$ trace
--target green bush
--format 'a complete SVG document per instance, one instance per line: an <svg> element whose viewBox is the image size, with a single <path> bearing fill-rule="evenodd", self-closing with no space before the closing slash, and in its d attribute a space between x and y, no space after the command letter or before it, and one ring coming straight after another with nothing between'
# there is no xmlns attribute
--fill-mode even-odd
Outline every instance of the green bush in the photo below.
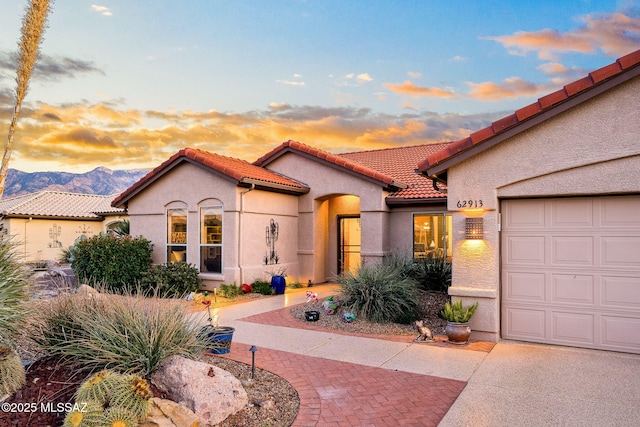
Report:
<svg viewBox="0 0 640 427"><path fill-rule="evenodd" d="M74 245L72 268L80 281L91 283L99 283L113 290L122 290L132 286L141 280L143 272L148 271L152 261L151 255L153 246L150 241L142 237L133 237L129 236L117 237L101 233L88 239L79 241Z"/></svg>
<svg viewBox="0 0 640 427"><path fill-rule="evenodd" d="M12 242L4 240L0 242L0 343L8 343L14 340L16 334L23 325L24 317L27 311L24 301L27 297L26 290L29 283L26 271L22 269L19 261L17 260L15 251L16 245Z"/></svg>
<svg viewBox="0 0 640 427"><path fill-rule="evenodd" d="M182 297L189 293L198 290L201 283L198 269L192 265L184 262L177 262L168 264L152 265L148 271L142 273L140 281L140 289L147 294L153 294L159 297Z"/></svg>
<svg viewBox="0 0 640 427"><path fill-rule="evenodd" d="M120 373L133 374L148 378L158 369L167 358L177 355L193 359L199 356L207 344L197 337L198 327L188 312L188 306L178 301L127 295L126 296L103 294L91 295L75 294L59 297L51 305L48 312L43 313L43 318L33 339L43 353L60 358L78 369L93 371L111 369Z"/></svg>
<svg viewBox="0 0 640 427"><path fill-rule="evenodd" d="M373 322L383 323L390 322L402 323L406 324L420 318L420 311L418 302L419 290L414 280L407 277L402 277L397 266L382 263L378 264L363 264L355 274L349 272L344 276L339 278L337 282L341 285L345 308L359 316Z"/></svg>
<svg viewBox="0 0 640 427"><path fill-rule="evenodd" d="M220 286L220 290L223 297L232 299L238 296L243 294L241 287L236 285L237 284L231 284L227 285L225 284L221 284Z"/></svg>
<svg viewBox="0 0 640 427"><path fill-rule="evenodd" d="M271 295L274 293L274 289L271 287L270 282L260 279L256 279L252 284L252 292L254 293L258 293L264 295Z"/></svg>
<svg viewBox="0 0 640 427"><path fill-rule="evenodd" d="M412 272L412 276L416 281L420 289L427 291L433 291L447 294L452 278L452 272L451 263L446 261L445 257L435 257L431 258L423 258L415 261L415 267Z"/></svg>

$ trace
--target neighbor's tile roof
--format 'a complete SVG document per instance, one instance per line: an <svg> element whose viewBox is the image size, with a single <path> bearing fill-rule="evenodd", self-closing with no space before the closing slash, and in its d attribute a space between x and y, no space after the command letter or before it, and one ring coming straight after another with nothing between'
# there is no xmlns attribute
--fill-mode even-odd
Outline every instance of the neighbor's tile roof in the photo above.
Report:
<svg viewBox="0 0 640 427"><path fill-rule="evenodd" d="M119 206L178 163L187 161L207 167L222 174L232 180L247 185L254 184L258 187L296 193L306 193L309 189L304 185L292 179L252 164L246 161L213 153L198 149L186 148L181 150L146 175L113 200L112 205Z"/></svg>
<svg viewBox="0 0 640 427"><path fill-rule="evenodd" d="M293 140L288 140L258 159L253 164L257 166L263 167L284 154L288 152L295 152L327 163L331 165L362 176L383 184L387 186L391 186L397 188L405 186L393 177L382 172L371 168L361 163L353 161L345 157L327 152Z"/></svg>
<svg viewBox="0 0 640 427"><path fill-rule="evenodd" d="M21 216L68 218L91 219L98 219L103 216L99 214L110 214L125 213L122 209L111 207L111 201L114 195L98 195L48 191L43 191L35 193L0 199L0 214L7 216Z"/></svg>
<svg viewBox="0 0 640 427"><path fill-rule="evenodd" d="M510 136L520 131L526 130L525 122L550 111L567 101L595 88L612 79L624 74L640 65L640 49L620 58L615 62L592 72L588 76L568 84L561 89L538 99L538 101L516 111L512 114L494 122L489 126L472 133L469 137L453 142L442 150L430 155L418 164L418 169L428 175L432 175L446 169L444 165L440 166L444 161L454 162L453 157L472 148L484 145L488 148L487 142L497 137L504 136L508 130Z"/></svg>
<svg viewBox="0 0 640 427"><path fill-rule="evenodd" d="M403 183L406 187L387 195L387 203L402 201L415 201L425 199L446 199L446 192L435 190L432 180L416 172L416 166L419 161L447 147L448 143L439 143L437 144L430 144L365 151L339 154L338 156L358 163L392 177L397 181Z"/></svg>

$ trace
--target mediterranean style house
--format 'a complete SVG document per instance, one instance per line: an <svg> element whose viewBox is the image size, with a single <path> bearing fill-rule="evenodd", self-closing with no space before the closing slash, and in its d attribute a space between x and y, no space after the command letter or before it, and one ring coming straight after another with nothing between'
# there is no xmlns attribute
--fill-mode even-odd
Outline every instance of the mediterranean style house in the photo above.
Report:
<svg viewBox="0 0 640 427"><path fill-rule="evenodd" d="M287 141L252 163L188 147L178 152L116 198L111 205L127 210L133 232L154 241L154 262L161 263L183 260L198 266L206 285L248 282L285 267L295 281L325 282L366 262L378 262L389 253L411 253L415 257L444 256L453 261L453 279L449 294L467 304L479 301L479 308L471 321L473 338L489 340L510 339L640 353L640 51L636 51L528 105L459 141L335 155L295 141Z"/></svg>
<svg viewBox="0 0 640 427"><path fill-rule="evenodd" d="M60 259L63 249L73 245L77 238L90 237L109 230L117 224L127 218L123 209L113 208L111 202L114 196L95 195L50 191L43 191L35 193L0 199L0 238L5 239L10 238L19 245L18 254L22 255L24 261L29 263Z"/></svg>
<svg viewBox="0 0 640 427"><path fill-rule="evenodd" d="M417 165L423 174L448 188L447 205L453 219L453 279L449 293L467 303L479 301L480 306L471 322L475 337L493 340L508 339L640 353L640 51L636 51L558 90L427 157Z"/></svg>
<svg viewBox="0 0 640 427"><path fill-rule="evenodd" d="M114 200L111 205L126 209L133 234L142 234L154 243L154 262L161 263L181 260L197 266L207 288L222 283L245 283L285 268L291 278L302 283L319 283L328 281L345 271L354 271L362 262L377 262L393 251L403 251L418 257L451 254L449 246L451 218L446 211L446 194L434 188L432 180L415 172L417 162L444 148L447 144L437 144L359 152L336 155L293 141L287 141L252 163L195 149L183 149L148 174Z"/></svg>

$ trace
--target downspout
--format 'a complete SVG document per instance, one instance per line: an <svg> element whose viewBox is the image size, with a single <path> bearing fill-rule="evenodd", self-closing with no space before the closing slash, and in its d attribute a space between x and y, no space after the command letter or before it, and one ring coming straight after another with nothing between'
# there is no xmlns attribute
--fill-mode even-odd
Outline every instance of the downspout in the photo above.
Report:
<svg viewBox="0 0 640 427"><path fill-rule="evenodd" d="M432 181L434 190L435 190L441 193L447 194L447 189L443 189L438 186L438 181L434 178L432 178Z"/></svg>
<svg viewBox="0 0 640 427"><path fill-rule="evenodd" d="M255 183L252 183L250 188L245 190L240 193L240 205L238 225L237 261L238 263L240 279L240 286L244 283L243 272L243 268L241 263L242 245L242 221L244 205L243 203L244 195L249 192L255 189Z"/></svg>
<svg viewBox="0 0 640 427"><path fill-rule="evenodd" d="M33 219L34 218L30 217L25 221L24 226L24 260L23 262L27 263L27 224L33 220Z"/></svg>

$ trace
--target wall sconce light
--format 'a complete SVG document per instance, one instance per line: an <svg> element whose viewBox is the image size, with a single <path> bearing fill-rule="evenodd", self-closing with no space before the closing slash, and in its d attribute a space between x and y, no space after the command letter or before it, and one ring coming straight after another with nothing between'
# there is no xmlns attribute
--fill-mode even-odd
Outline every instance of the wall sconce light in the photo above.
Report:
<svg viewBox="0 0 640 427"><path fill-rule="evenodd" d="M465 218L465 239L476 239L483 240L483 218L473 217L475 218Z"/></svg>

